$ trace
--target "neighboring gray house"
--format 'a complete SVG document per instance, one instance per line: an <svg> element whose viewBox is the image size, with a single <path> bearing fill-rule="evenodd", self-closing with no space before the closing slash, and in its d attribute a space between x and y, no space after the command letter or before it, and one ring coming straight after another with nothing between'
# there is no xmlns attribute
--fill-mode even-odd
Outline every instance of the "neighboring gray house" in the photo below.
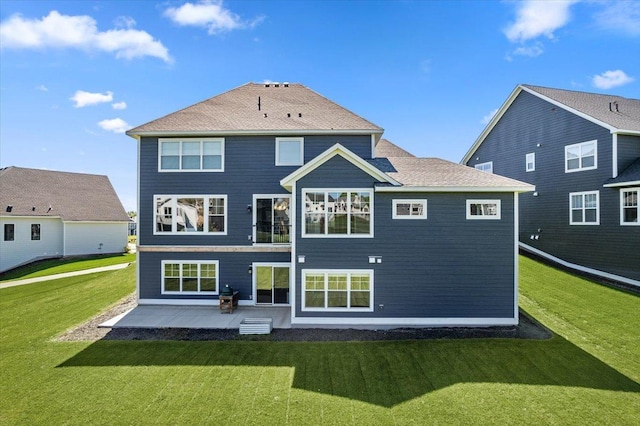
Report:
<svg viewBox="0 0 640 426"><path fill-rule="evenodd" d="M461 161L465 164L535 185L537 191L521 196L519 241L522 248L575 269L635 285L640 285L640 224L639 220L640 164L640 100L613 96L525 85L518 85Z"/></svg>
<svg viewBox="0 0 640 426"><path fill-rule="evenodd" d="M518 259L517 255L518 193L534 190L531 185L439 159L415 157L380 137L384 130L300 84L247 84L126 132L138 141L139 159L138 253L138 303L145 304L217 305L221 286L228 285L239 291L240 305L290 306L292 326L339 326L380 327L454 325L482 326L518 324Z"/></svg>
<svg viewBox="0 0 640 426"><path fill-rule="evenodd" d="M65 256L116 253L122 253L127 243L127 230L129 219L107 176L12 167L0 169L0 227L3 233L0 243L0 272L40 259Z"/></svg>

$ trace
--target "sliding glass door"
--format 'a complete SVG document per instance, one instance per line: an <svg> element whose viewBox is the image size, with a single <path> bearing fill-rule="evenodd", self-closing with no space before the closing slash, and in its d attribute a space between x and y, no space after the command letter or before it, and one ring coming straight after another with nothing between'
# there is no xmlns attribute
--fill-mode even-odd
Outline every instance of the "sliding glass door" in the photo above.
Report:
<svg viewBox="0 0 640 426"><path fill-rule="evenodd" d="M290 209L290 196L255 196L254 199L254 230L255 228L254 242L261 244L288 244L291 242L290 237L290 221L289 217Z"/></svg>
<svg viewBox="0 0 640 426"><path fill-rule="evenodd" d="M254 264L254 283L256 304L289 304L290 264Z"/></svg>

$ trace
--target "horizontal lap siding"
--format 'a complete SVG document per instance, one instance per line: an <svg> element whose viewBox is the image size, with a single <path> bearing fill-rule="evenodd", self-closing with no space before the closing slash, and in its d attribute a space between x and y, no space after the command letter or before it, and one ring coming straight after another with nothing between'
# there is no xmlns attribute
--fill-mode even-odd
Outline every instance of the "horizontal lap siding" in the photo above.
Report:
<svg viewBox="0 0 640 426"><path fill-rule="evenodd" d="M513 194L400 194L374 193L374 238L301 238L304 204L299 195L303 189L322 188L371 188L374 182L372 178L341 158L334 158L302 179L297 184L300 226L297 234L296 254L305 256L305 264L296 263L296 317L331 317L398 318L402 317L449 318L497 317L514 318L514 257ZM300 309L302 292L301 275L303 269L374 269L374 312L305 312ZM392 199L426 198L428 202L428 220L392 220ZM500 199L502 203L502 220L466 220L466 199ZM368 256L382 256L382 264L369 264Z"/></svg>
<svg viewBox="0 0 640 426"><path fill-rule="evenodd" d="M571 263L640 280L640 227L620 226L619 188L603 188L604 183L612 177L613 143L610 131L526 92L521 92L475 153L467 164L471 166L493 160L493 172L535 185L537 196L530 192L519 195L520 216L519 241ZM600 225L569 225L569 192L600 191ZM597 139L598 159L598 169L565 174L565 146ZM618 136L618 155L622 162L630 162L631 157L638 152L631 137ZM525 155L532 152L536 154L535 172L525 172Z"/></svg>
<svg viewBox="0 0 640 426"><path fill-rule="evenodd" d="M618 135L618 173L622 172L633 163L636 159L640 158L640 137L627 135Z"/></svg>
<svg viewBox="0 0 640 426"><path fill-rule="evenodd" d="M170 253L164 252L140 252L138 256L138 264L140 275L140 287L139 298L144 299L165 299L169 300L192 299L218 299L218 295L161 295L162 283L162 273L161 260L187 261L204 260L219 260L218 283L218 288L228 284L239 292L239 299L244 300L252 300L252 275L247 272L253 262L290 262L290 253L196 253L174 252Z"/></svg>

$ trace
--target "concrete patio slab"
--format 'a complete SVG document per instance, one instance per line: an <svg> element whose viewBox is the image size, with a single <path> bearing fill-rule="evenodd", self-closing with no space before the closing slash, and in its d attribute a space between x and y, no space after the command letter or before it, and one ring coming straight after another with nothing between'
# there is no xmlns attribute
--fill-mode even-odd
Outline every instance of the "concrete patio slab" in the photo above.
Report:
<svg viewBox="0 0 640 426"><path fill-rule="evenodd" d="M239 329L242 321L247 318L271 318L273 322L273 328L291 328L291 314L290 307L253 307L241 306L232 313L223 313L216 307L200 306L150 305L139 305L130 311L113 318L101 324L100 327L113 328L182 328L205 329Z"/></svg>

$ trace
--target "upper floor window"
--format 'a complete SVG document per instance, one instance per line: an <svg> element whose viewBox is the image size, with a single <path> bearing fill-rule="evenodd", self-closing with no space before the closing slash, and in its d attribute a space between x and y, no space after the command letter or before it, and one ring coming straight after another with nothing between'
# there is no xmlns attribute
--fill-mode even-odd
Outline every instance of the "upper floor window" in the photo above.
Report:
<svg viewBox="0 0 640 426"><path fill-rule="evenodd" d="M493 173L493 162L491 161L489 162L481 163L477 164L474 166L475 168L476 169L490 173Z"/></svg>
<svg viewBox="0 0 640 426"><path fill-rule="evenodd" d="M305 207L303 212L304 220L303 236L334 236L369 237L373 236L372 217L372 190L305 190L301 193L305 203Z"/></svg>
<svg viewBox="0 0 640 426"><path fill-rule="evenodd" d="M535 153L529 153L527 154L526 155L526 172L535 171Z"/></svg>
<svg viewBox="0 0 640 426"><path fill-rule="evenodd" d="M570 225L599 225L599 191L591 191L589 192L578 192L569 194L570 200Z"/></svg>
<svg viewBox="0 0 640 426"><path fill-rule="evenodd" d="M393 206L392 219L427 219L427 199L413 200L405 200L399 199L392 202Z"/></svg>
<svg viewBox="0 0 640 426"><path fill-rule="evenodd" d="M15 225L13 224L4 224L4 241L14 241L15 237Z"/></svg>
<svg viewBox="0 0 640 426"><path fill-rule="evenodd" d="M190 139L181 139L169 138L169 139L159 139L159 171L211 171L215 172L224 171L224 138Z"/></svg>
<svg viewBox="0 0 640 426"><path fill-rule="evenodd" d="M201 234L213 234L226 235L227 201L226 195L213 195L205 196L189 195L181 196L159 195L154 197L155 201L155 234L180 234L184 233Z"/></svg>
<svg viewBox="0 0 640 426"><path fill-rule="evenodd" d="M283 137L281 138L276 138L276 158L275 162L276 166L296 166L303 165L304 161L304 138L288 137Z"/></svg>
<svg viewBox="0 0 640 426"><path fill-rule="evenodd" d="M466 219L501 219L501 200L466 200Z"/></svg>
<svg viewBox="0 0 640 426"><path fill-rule="evenodd" d="M179 261L165 260L161 262L162 268L162 292L165 293L200 294L198 293L214 294L218 294L218 261Z"/></svg>
<svg viewBox="0 0 640 426"><path fill-rule="evenodd" d="M41 225L39 224L31 224L31 240L40 240L41 238Z"/></svg>
<svg viewBox="0 0 640 426"><path fill-rule="evenodd" d="M593 140L586 142L565 146L565 173L594 169L597 169L597 140Z"/></svg>
<svg viewBox="0 0 640 426"><path fill-rule="evenodd" d="M620 190L621 214L621 225L640 225L639 216L640 218L640 205L638 201L640 193L640 188L626 188Z"/></svg>
<svg viewBox="0 0 640 426"><path fill-rule="evenodd" d="M291 242L290 235L291 226L290 221L290 196L284 195L282 196L254 196L254 215L255 219L254 226L254 242L260 244L288 244Z"/></svg>

